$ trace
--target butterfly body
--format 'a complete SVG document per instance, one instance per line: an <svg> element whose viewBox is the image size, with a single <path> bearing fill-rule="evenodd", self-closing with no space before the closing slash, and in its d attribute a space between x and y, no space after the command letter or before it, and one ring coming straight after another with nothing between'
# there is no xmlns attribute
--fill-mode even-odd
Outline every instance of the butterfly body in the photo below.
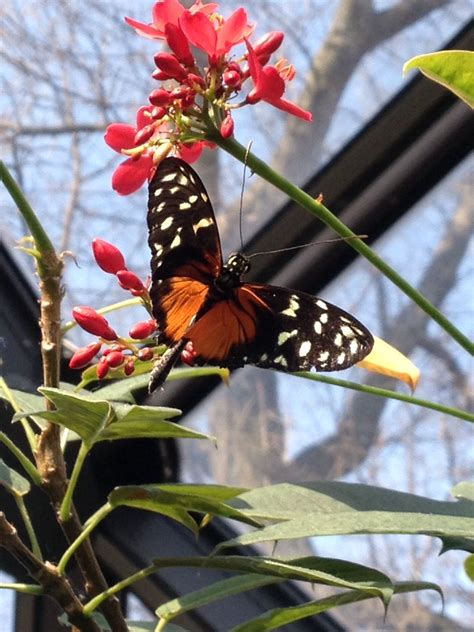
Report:
<svg viewBox="0 0 474 632"><path fill-rule="evenodd" d="M249 259L241 253L234 254L223 264L220 242L213 210L203 184L192 168L179 158L167 158L159 166L149 186L149 201L148 220L152 276L151 295L154 316L158 324L160 341L168 345L170 349L158 362L152 373L150 389L154 389L163 382L185 344L191 341L197 365L210 364L234 369L247 364L289 372L305 370L329 371L347 368L365 357L373 347L373 339L369 331L351 315L319 298L306 293L270 285L243 282L242 277L250 267Z"/></svg>

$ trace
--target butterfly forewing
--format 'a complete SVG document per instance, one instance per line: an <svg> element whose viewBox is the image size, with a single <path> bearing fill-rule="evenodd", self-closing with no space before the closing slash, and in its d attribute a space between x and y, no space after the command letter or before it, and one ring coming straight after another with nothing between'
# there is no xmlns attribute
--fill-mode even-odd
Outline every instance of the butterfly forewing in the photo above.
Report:
<svg viewBox="0 0 474 632"><path fill-rule="evenodd" d="M167 158L158 167L149 185L148 217L149 243L152 255L151 259L152 279L153 283L175 276L190 276L194 278L216 278L221 270L222 262L221 247L213 210L205 188L195 172L182 160L175 158Z"/></svg>

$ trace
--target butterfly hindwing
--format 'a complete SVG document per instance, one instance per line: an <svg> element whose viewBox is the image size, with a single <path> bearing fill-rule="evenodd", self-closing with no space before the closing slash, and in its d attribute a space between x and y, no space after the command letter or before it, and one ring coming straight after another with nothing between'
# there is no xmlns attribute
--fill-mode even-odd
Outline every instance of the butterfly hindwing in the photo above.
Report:
<svg viewBox="0 0 474 632"><path fill-rule="evenodd" d="M241 287L236 289L232 307L215 305L190 330L188 336L197 355L197 362L236 368L247 364L289 372L313 369L320 371L331 371L344 369L363 359L370 351L373 345L372 335L358 320L338 307L309 294L275 286L244 283ZM227 321L222 324L223 314Z"/></svg>

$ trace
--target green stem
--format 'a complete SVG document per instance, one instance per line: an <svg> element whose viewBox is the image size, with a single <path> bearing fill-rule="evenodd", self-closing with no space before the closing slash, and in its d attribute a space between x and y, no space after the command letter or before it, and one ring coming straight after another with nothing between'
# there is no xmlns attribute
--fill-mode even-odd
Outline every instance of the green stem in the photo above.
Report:
<svg viewBox="0 0 474 632"><path fill-rule="evenodd" d="M17 448L13 449L12 444L8 438L0 432L6 439L1 438L1 439L17 457L28 472L36 484L41 484L41 479L39 474L34 466L24 454ZM37 437L30 425L27 419L21 419L20 422L23 428L31 450L34 455L37 448ZM0 377L0 388L4 391L5 396L16 413L20 412L24 412L21 407L16 401L4 378ZM35 469L36 476L31 474L31 468ZM11 445L6 442L9 441Z"/></svg>
<svg viewBox="0 0 474 632"><path fill-rule="evenodd" d="M71 557L83 542L88 538L90 533L95 529L102 520L106 518L109 513L114 509L108 502L93 514L85 524L80 536L73 541L63 555L57 566L57 570L59 574L64 574L67 565Z"/></svg>
<svg viewBox="0 0 474 632"><path fill-rule="evenodd" d="M41 253L47 251L54 251L53 246L47 234L23 193L11 175L3 161L0 161L0 178L14 201L32 234L37 248Z"/></svg>
<svg viewBox="0 0 474 632"><path fill-rule="evenodd" d="M399 393L391 390L368 385L361 384L345 380L314 373L306 372L299 372L293 374L303 378L328 384L339 386L353 390L409 403L415 405L446 414L474 423L474 415L466 411L456 408L447 406L430 401Z"/></svg>
<svg viewBox="0 0 474 632"><path fill-rule="evenodd" d="M379 270L398 287L449 334L453 339L472 355L474 355L474 344L425 297L413 287L379 256L363 241L355 236L352 231L322 204L316 201L309 195L299 188L288 181L234 139L223 139L217 130L210 128L208 132L208 138L229 153L242 162L246 161L250 169L282 191L297 203L317 217L344 238L352 238L346 242Z"/></svg>
<svg viewBox="0 0 474 632"><path fill-rule="evenodd" d="M23 452L11 441L9 437L2 432L0 432L0 440L12 453L16 457L23 467L26 472L34 483L36 485L40 486L42 483L41 477L38 471L33 464Z"/></svg>
<svg viewBox="0 0 474 632"><path fill-rule="evenodd" d="M43 595L44 591L41 586L25 584L21 583L8 583L0 582L0 589L8 589L23 593L34 595Z"/></svg>
<svg viewBox="0 0 474 632"><path fill-rule="evenodd" d="M75 461L74 467L63 499L60 507L59 516L62 522L67 521L71 516L71 512L72 500L75 488L76 487L81 470L90 448L85 442L81 442L81 446Z"/></svg>
<svg viewBox="0 0 474 632"><path fill-rule="evenodd" d="M15 500L20 513L23 519L30 541L33 553L39 560L43 561L43 557L36 534L34 530L32 522L28 512L22 494L15 494Z"/></svg>

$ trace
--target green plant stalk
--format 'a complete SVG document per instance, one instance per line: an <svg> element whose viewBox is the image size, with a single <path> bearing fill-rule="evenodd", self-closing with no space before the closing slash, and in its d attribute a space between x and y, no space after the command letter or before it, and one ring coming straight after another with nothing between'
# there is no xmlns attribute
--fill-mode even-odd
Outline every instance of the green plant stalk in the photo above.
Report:
<svg viewBox="0 0 474 632"><path fill-rule="evenodd" d="M71 557L84 541L88 538L90 534L99 524L103 520L104 520L113 509L112 505L107 503L100 508L87 520L79 537L74 540L62 556L57 566L57 570L59 574L64 574L68 563Z"/></svg>
<svg viewBox="0 0 474 632"><path fill-rule="evenodd" d="M81 446L77 455L68 485L61 504L59 512L59 517L62 522L66 522L71 516L72 499L79 477L82 468L90 448L85 442L81 442Z"/></svg>
<svg viewBox="0 0 474 632"><path fill-rule="evenodd" d="M31 450L33 455L35 454L37 443L37 437L27 419L22 418L20 422L23 428ZM15 413L22 412L21 407L17 403L6 382L3 377L0 377L0 385ZM34 467L24 454L17 449L16 450L30 463L32 467ZM37 474L39 478L39 483L34 479L36 484L41 484L41 479L38 472ZM23 467L25 466L22 460ZM19 458L16 453L17 458Z"/></svg>
<svg viewBox="0 0 474 632"><path fill-rule="evenodd" d="M0 582L0 589L8 589L27 594L36 595L43 595L44 591L41 586L25 584L21 583L6 583Z"/></svg>
<svg viewBox="0 0 474 632"><path fill-rule="evenodd" d="M300 205L318 218L342 237L350 238L346 243L364 257L388 278L448 333L455 341L472 355L474 355L474 344L425 297L413 287L378 255L363 241L355 236L355 234L328 209L299 188L284 178L234 139L223 139L218 130L208 127L208 139L215 143L240 161L247 164L251 170L283 192Z"/></svg>
<svg viewBox="0 0 474 632"><path fill-rule="evenodd" d="M20 188L12 177L3 161L0 161L0 178L11 196L30 230L36 246L40 253L47 251L54 251L53 245L44 229Z"/></svg>
<svg viewBox="0 0 474 632"><path fill-rule="evenodd" d="M22 451L13 443L9 437L2 432L0 432L0 440L11 452L18 460L35 485L41 486L41 477L34 465Z"/></svg>
<svg viewBox="0 0 474 632"><path fill-rule="evenodd" d="M43 558L39 543L35 533L31 519L28 512L22 494L16 494L14 495L16 503L25 525L30 541L33 553L39 560L43 561Z"/></svg>
<svg viewBox="0 0 474 632"><path fill-rule="evenodd" d="M378 387L367 385L314 373L306 372L298 372L292 374L303 378L328 384L339 386L353 390L392 399L401 401L418 406L446 414L474 423L474 415L466 411L456 408L447 406L394 391Z"/></svg>

